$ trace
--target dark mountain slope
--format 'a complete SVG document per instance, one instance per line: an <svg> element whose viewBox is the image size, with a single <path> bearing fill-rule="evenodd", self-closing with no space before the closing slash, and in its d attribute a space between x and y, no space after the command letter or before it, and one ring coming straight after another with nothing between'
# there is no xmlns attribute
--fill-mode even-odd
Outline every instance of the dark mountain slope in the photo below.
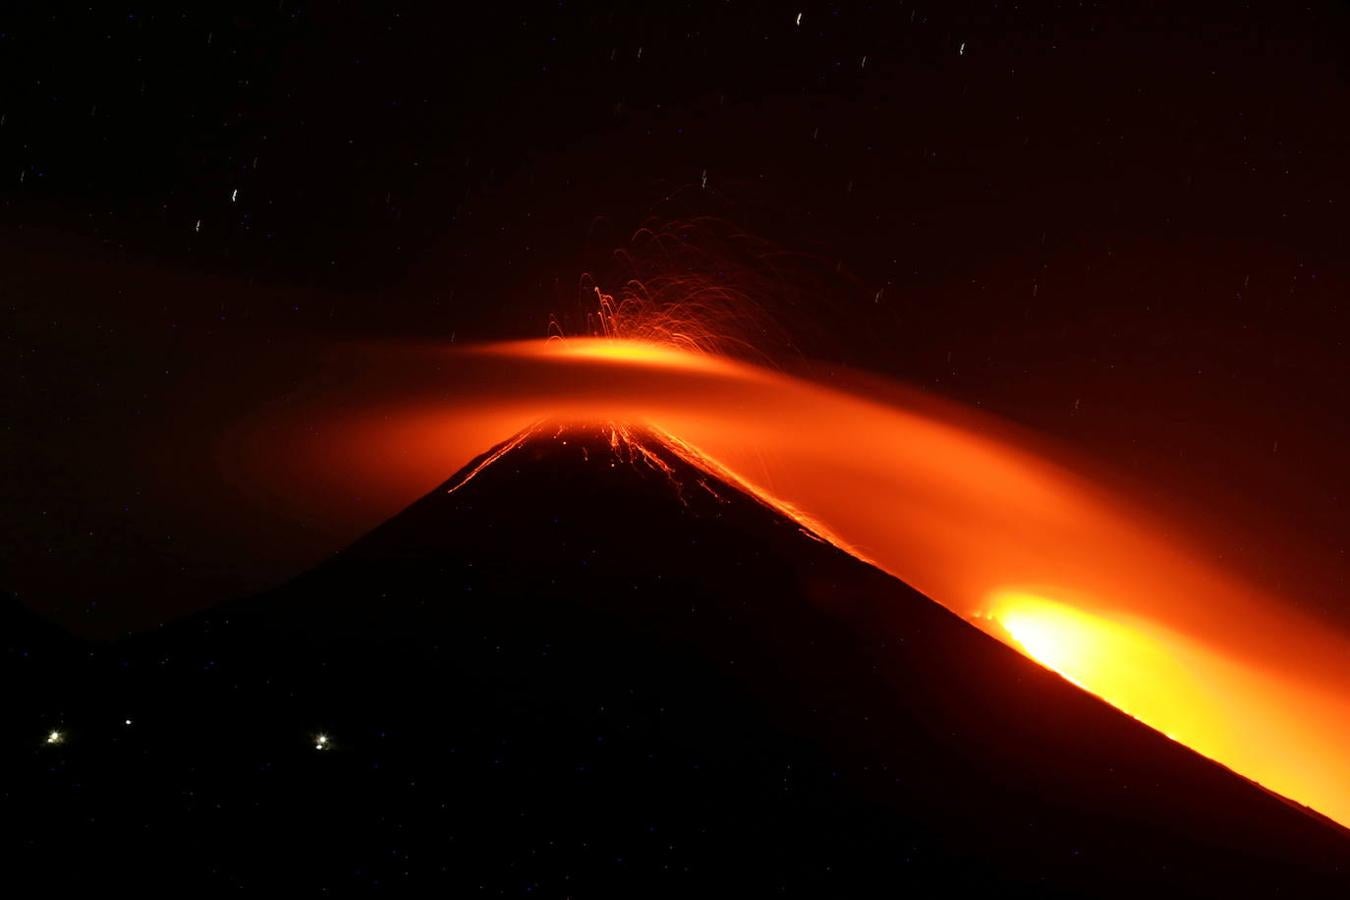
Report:
<svg viewBox="0 0 1350 900"><path fill-rule="evenodd" d="M1346 896L1350 843L1343 831L1283 802L1090 697L959 620L901 583L820 542L737 492L673 461L677 479L616 454L600 435L574 432L530 439L453 493L437 490L316 570L273 593L97 650L93 678L26 680L31 710L6 737L5 811L17 834L13 877L57 885L157 885L332 892L445 888L472 895L718 894L852 896L1001 886L1000 894ZM58 711L67 740L45 745L41 737Z"/></svg>

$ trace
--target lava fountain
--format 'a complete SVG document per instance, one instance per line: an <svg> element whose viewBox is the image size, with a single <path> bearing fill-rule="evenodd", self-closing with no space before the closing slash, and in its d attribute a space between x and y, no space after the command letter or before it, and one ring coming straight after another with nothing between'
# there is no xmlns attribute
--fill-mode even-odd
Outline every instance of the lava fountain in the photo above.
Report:
<svg viewBox="0 0 1350 900"><path fill-rule="evenodd" d="M839 548L892 574L1011 646L1156 729L1266 787L1350 825L1350 640L1216 564L1167 517L1148 512L1036 451L1009 428L959 407L891 384L845 389L713 353L690 343L610 336L501 343L465 350L400 347L373 360L338 400L321 400L304 415L288 407L251 432L267 434L267 452L252 477L268 478L300 508L325 508L359 493L371 518L393 512L492 446L544 421L619 427L664 443L668 450L746 491Z"/></svg>

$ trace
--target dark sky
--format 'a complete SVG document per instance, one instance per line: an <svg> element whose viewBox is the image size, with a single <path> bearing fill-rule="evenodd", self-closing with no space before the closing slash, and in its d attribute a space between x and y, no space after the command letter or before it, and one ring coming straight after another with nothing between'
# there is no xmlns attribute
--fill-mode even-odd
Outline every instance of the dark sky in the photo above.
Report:
<svg viewBox="0 0 1350 900"><path fill-rule="evenodd" d="M208 485L188 514L164 512L162 496L192 491L145 461L182 433L204 431L268 389L295 347L352 339L474 340L544 335L550 316L579 321L583 272L611 284L631 265L613 255L644 225L679 228L736 272L752 271L762 304L787 338L768 350L781 362L810 359L893 375L1028 425L1100 460L1150 499L1191 507L1234 523L1227 553L1312 608L1350 623L1343 581L1350 508L1347 326L1350 322L1348 17L1338 4L1164 3L602 4L278 3L16 4L0 13L0 285L5 365L3 586L71 625L95 632L143 625L286 575L283 564L229 553L239 523L217 523Z"/></svg>

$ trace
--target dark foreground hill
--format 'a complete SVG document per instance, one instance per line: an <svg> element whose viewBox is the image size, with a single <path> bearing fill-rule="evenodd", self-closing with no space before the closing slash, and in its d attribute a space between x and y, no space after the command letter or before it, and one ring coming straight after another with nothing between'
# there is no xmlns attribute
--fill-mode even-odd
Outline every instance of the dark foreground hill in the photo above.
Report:
<svg viewBox="0 0 1350 900"><path fill-rule="evenodd" d="M85 647L10 609L6 612L3 786L7 883L16 887L173 890L183 896L236 890L330 894L444 890L462 896L927 895L1000 885L999 895L1348 896L1350 843L1344 832L1182 748L1019 656L893 579L814 539L751 500L673 461L678 483L644 462L630 463L594 433L531 438L452 494L438 489L315 571L272 593L115 644Z"/></svg>

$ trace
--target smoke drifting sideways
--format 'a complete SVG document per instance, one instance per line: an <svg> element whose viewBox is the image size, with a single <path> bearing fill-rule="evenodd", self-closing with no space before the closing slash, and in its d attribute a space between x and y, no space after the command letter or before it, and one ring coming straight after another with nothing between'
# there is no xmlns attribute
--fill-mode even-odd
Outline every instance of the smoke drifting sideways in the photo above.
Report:
<svg viewBox="0 0 1350 900"><path fill-rule="evenodd" d="M306 397L292 397L233 430L225 459L238 483L264 487L269 503L350 523L355 532L379 522L494 445L541 423L611 424L651 436L695 464L737 485L843 550L899 578L994 636L1160 731L1277 793L1350 824L1350 638L1209 562L1177 522L1136 505L1037 451L1007 425L912 390L873 381L845 389L729 358L646 341L603 337L502 343L466 350L403 346L364 350L364 363Z"/></svg>

